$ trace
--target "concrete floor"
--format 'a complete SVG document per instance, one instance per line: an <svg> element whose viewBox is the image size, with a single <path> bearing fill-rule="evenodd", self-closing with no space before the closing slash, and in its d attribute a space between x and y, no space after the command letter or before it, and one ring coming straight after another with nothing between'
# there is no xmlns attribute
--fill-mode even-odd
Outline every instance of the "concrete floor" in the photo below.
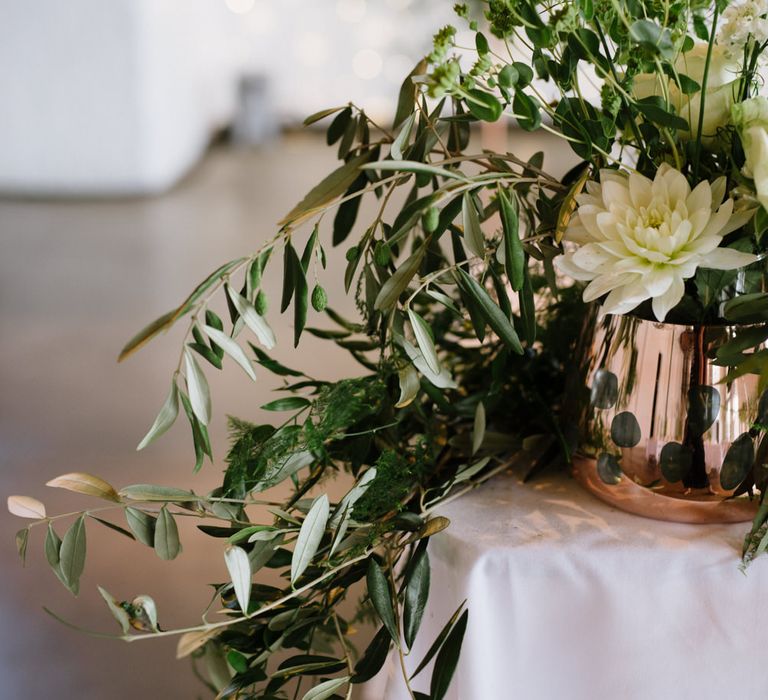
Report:
<svg viewBox="0 0 768 700"><path fill-rule="evenodd" d="M334 165L334 154L319 138L293 135L264 151L213 149L199 167L173 191L157 198L117 201L0 201L0 495L27 494L45 501L50 514L84 507L85 500L43 485L54 476L71 471L92 471L118 486L149 481L206 491L219 483L226 443L225 414L258 419L258 406L271 398L276 382L265 372L254 387L238 368L222 373L209 372L216 412L211 431L217 461L194 476L188 429L178 426L141 454L134 449L163 401L178 352L180 333L170 332L118 367L114 360L125 340L146 323L175 305L217 264L252 250L275 232L275 222ZM20 568L12 537L22 522L0 511L0 700L24 698L102 699L206 697L184 663L174 662L175 640L156 640L129 645L89 638L64 628L41 612L43 604L86 627L117 631L95 590L98 583L122 599L146 592L156 599L165 628L195 624L207 600L206 583L226 578L219 543L193 535L191 524L182 527L183 553L173 564L161 562L145 547L89 526L89 556L79 598L73 600L50 572L42 554L42 531L31 537L27 567ZM307 337L299 352L291 350L291 319L271 311L270 320L281 342L275 357L330 380L359 370L345 354ZM324 281L336 309L352 313L353 305L341 289L344 261L340 253L332 256ZM514 151L523 157L543 145L519 135ZM270 286L279 287L280 265L270 268ZM547 141L544 145L561 159L564 147Z"/></svg>

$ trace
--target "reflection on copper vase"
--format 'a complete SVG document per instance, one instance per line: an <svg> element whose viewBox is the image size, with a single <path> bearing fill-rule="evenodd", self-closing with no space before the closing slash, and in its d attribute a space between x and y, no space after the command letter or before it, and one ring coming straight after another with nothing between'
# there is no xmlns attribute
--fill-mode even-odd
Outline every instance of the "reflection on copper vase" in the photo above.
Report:
<svg viewBox="0 0 768 700"><path fill-rule="evenodd" d="M725 383L728 368L715 364L717 350L744 326L689 326L655 322L631 316L607 316L596 323L591 347L585 355L581 376L586 379L588 406L581 417L582 433L574 464L576 477L596 496L627 511L654 518L684 522L738 522L752 519L756 507L748 496L756 488L763 486L768 440L756 424L768 407L768 397L761 402L758 387L758 375L746 374Z"/></svg>

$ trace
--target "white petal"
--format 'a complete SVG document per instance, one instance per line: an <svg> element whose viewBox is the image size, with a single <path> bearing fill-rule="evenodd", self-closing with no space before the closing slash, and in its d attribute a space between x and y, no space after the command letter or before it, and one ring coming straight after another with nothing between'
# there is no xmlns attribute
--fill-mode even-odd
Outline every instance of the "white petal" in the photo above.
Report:
<svg viewBox="0 0 768 700"><path fill-rule="evenodd" d="M602 182L603 200L605 205L611 207L619 204L625 207L631 207L632 205L626 180L620 181L611 180Z"/></svg>
<svg viewBox="0 0 768 700"><path fill-rule="evenodd" d="M603 308L605 313L616 314L623 314L632 310L649 296L642 287L642 280L636 280L635 282L615 289L608 295L603 303Z"/></svg>
<svg viewBox="0 0 768 700"><path fill-rule="evenodd" d="M664 321L668 311L678 304L684 295L684 284L682 279L678 277L674 277L673 281L669 288L665 293L653 298L652 305L654 314L660 322Z"/></svg>
<svg viewBox="0 0 768 700"><path fill-rule="evenodd" d="M729 248L717 248L705 256L701 262L701 266L712 269L725 270L731 270L748 265L756 261L757 257L751 254L745 253Z"/></svg>
<svg viewBox="0 0 768 700"><path fill-rule="evenodd" d="M711 189L709 182L705 180L699 183L686 199L685 204L689 214L702 210L709 212L712 210L711 204L713 199Z"/></svg>
<svg viewBox="0 0 768 700"><path fill-rule="evenodd" d="M714 211L718 209L724 198L726 192L727 178L724 176L719 176L711 185L712 201L711 206L711 210Z"/></svg>
<svg viewBox="0 0 768 700"><path fill-rule="evenodd" d="M703 236L716 235L720 236L724 235L722 232L727 226L731 218L733 210L733 200L728 198L712 216L709 222L700 235Z"/></svg>
<svg viewBox="0 0 768 700"><path fill-rule="evenodd" d="M672 270L667 266L656 266L643 276L643 284L647 292L649 297L655 297L664 294L672 284L676 276L676 270Z"/></svg>
<svg viewBox="0 0 768 700"><path fill-rule="evenodd" d="M647 207L650 203L652 192L651 181L647 178L639 174L633 173L628 178L630 196L632 203L635 207Z"/></svg>
<svg viewBox="0 0 768 700"><path fill-rule="evenodd" d="M585 281L591 280L595 277L595 273L592 273L581 268L572 261L573 253L566 253L555 258L553 262L556 267L564 274L576 280Z"/></svg>
<svg viewBox="0 0 768 700"><path fill-rule="evenodd" d="M583 300L586 302L592 301L600 297L616 288L624 287L638 278L638 275L633 273L621 273L610 275L601 275L595 278L585 289L583 295Z"/></svg>
<svg viewBox="0 0 768 700"><path fill-rule="evenodd" d="M590 243L583 246L574 252L572 260L574 264L583 269L594 272L600 271L600 268L615 262L616 258L604 249L601 245L594 243Z"/></svg>

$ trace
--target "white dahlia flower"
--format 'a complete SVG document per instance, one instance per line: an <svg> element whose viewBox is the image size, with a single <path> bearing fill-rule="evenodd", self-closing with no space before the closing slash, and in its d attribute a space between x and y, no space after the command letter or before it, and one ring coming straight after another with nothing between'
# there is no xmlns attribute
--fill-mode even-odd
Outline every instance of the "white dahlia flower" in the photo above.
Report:
<svg viewBox="0 0 768 700"><path fill-rule="evenodd" d="M720 246L723 236L745 225L755 210L734 213L734 201L729 198L724 201L726 178L722 177L713 182L702 181L692 190L683 174L667 165L661 165L652 181L639 174L626 174L612 170L601 170L599 182L587 182L587 192L577 197L578 209L565 233L565 239L578 244L578 248L559 257L555 261L560 270L575 279L590 282L583 294L584 301L591 301L607 295L602 306L603 313L625 314L650 297L654 315L662 322L669 310L679 303L684 294L684 280L693 276L699 266L727 271L755 262L755 256Z"/></svg>

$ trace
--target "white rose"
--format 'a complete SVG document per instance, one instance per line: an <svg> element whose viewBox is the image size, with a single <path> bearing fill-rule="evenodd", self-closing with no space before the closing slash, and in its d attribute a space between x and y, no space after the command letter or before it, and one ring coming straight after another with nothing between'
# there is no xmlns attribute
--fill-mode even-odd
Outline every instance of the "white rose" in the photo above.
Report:
<svg viewBox="0 0 768 700"><path fill-rule="evenodd" d="M702 128L702 143L709 145L714 141L718 130L729 122L731 107L738 89L740 70L740 64L728 55L724 48L713 44L705 95L704 108L705 112ZM670 102L677 114L687 120L691 130L680 132L681 137L697 138L702 91L689 95L683 94L674 82L663 75L655 74L641 74L635 77L634 90L635 96L640 99L653 95L663 96L662 81L666 81ZM698 41L688 52L680 54L675 63L675 69L680 74L684 74L702 86L708 48L708 43Z"/></svg>
<svg viewBox="0 0 768 700"><path fill-rule="evenodd" d="M747 177L751 177L754 181L757 198L763 207L768 210L768 99L764 97L756 97L733 105L732 112L732 119L739 132L746 160L743 172Z"/></svg>

